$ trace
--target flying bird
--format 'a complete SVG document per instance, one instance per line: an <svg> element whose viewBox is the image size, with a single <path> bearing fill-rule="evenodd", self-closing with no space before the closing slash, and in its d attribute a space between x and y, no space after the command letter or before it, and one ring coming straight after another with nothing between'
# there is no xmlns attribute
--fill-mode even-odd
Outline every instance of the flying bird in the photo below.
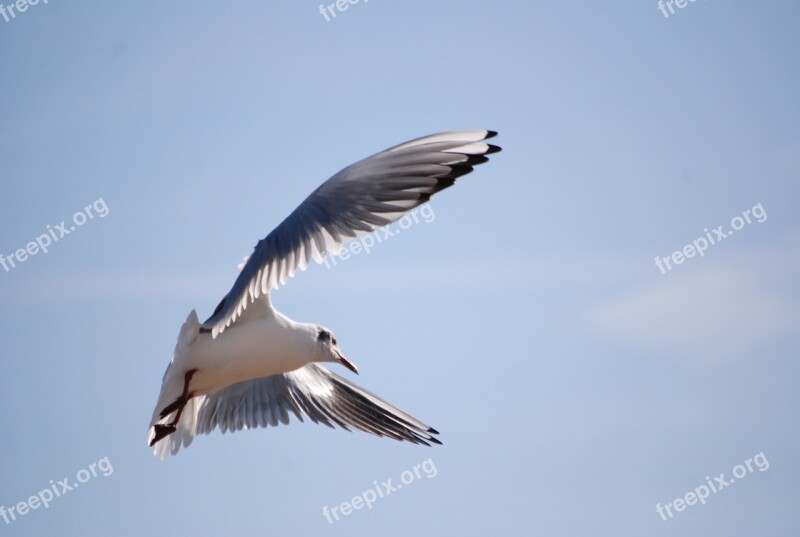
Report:
<svg viewBox="0 0 800 537"><path fill-rule="evenodd" d="M192 442L195 435L219 428L222 432L288 424L291 412L301 422L304 415L314 422L425 445L440 444L437 431L375 395L327 369L321 363L337 363L357 374L357 366L344 356L332 331L314 323L299 323L276 311L270 300L270 291L281 286L299 270L305 270L312 259L321 264L326 254L336 255L346 242L399 220L404 214L429 201L434 194L449 187L500 148L484 142L498 134L494 131L473 130L441 133L416 139L393 147L358 162L338 172L309 195L279 226L257 243L252 254L245 261L233 285L210 316L202 325L193 309L180 330L173 357L163 377L161 389L148 431L148 444L162 460Z"/></svg>

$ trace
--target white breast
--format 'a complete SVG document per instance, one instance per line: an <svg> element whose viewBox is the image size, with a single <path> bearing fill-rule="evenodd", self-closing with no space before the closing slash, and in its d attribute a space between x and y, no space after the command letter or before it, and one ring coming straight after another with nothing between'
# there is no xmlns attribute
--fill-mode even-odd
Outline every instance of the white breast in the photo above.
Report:
<svg viewBox="0 0 800 537"><path fill-rule="evenodd" d="M260 319L242 323L237 323L214 339L207 333L201 334L189 349L184 370L197 369L190 386L192 392L196 395L207 394L238 382L292 371L313 361L313 347L307 333L296 323L286 318Z"/></svg>

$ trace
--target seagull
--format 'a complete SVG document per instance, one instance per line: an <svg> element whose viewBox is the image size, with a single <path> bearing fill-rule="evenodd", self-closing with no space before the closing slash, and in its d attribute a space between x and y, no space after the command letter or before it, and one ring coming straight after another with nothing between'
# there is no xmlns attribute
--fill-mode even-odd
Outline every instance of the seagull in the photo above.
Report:
<svg viewBox="0 0 800 537"><path fill-rule="evenodd" d="M422 445L441 444L434 429L372 393L327 369L321 363L337 363L358 375L358 367L344 356L332 331L318 324L297 322L278 312L271 303L270 291L281 286L299 270L305 270L312 259L321 264L326 254L336 255L344 243L392 223L454 183L501 148L484 142L497 134L494 130L451 131L415 139L388 149L342 169L311 193L287 218L255 246L253 253L243 262L235 282L208 319L201 324L194 309L181 327L172 359L162 379L162 385L148 431L148 444L162 460L189 445L197 434L208 434L218 427L222 432L288 424L292 413L302 423L304 415L316 423L356 430Z"/></svg>

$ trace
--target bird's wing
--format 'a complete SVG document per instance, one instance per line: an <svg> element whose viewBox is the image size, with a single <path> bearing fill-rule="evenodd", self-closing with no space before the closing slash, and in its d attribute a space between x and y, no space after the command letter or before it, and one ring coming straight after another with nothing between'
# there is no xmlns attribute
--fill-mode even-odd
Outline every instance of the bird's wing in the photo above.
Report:
<svg viewBox="0 0 800 537"><path fill-rule="evenodd" d="M326 253L336 254L345 242L398 220L407 212L427 202L432 195L454 184L456 179L472 171L473 167L488 160L485 155L500 151L499 147L483 142L497 134L493 131L473 130L449 132L416 139L383 151L347 167L326 181L311 194L277 227L257 244L229 292L222 300L214 313L203 325L215 337L242 316L247 306L286 282L298 269L305 270L312 258L320 264Z"/></svg>
<svg viewBox="0 0 800 537"><path fill-rule="evenodd" d="M304 414L316 423L322 423L331 427L337 425L347 430L351 427L368 433L421 444L440 443L432 434L437 434L435 430L377 396L318 364L313 363L288 373L269 376L238 383L211 394L199 406L196 433L208 433L218 426L223 432L259 427L276 426L280 423L289 424L290 412L302 422Z"/></svg>
<svg viewBox="0 0 800 537"><path fill-rule="evenodd" d="M434 435L439 433L420 421L368 391L339 376L320 365L312 363L289 373L276 375L240 382L208 395L193 398L181 417L176 433L166 437L154 445L154 453L162 458L177 453L181 446L188 446L197 434L207 434L218 427L223 432L285 424L289 424L291 413L302 423L304 415L316 423L322 423L332 428L336 425L347 430L353 428L376 435L427 445L441 443Z"/></svg>

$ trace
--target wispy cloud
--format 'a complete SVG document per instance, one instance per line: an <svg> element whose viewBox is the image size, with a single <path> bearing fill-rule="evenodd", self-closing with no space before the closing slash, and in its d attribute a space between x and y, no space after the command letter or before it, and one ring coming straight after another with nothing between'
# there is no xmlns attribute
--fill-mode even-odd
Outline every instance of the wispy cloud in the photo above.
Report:
<svg viewBox="0 0 800 537"><path fill-rule="evenodd" d="M736 257L708 261L683 274L674 274L675 278L653 278L652 283L629 290L617 298L609 300L595 308L589 316L590 324L608 336L643 348L669 350L679 356L694 358L719 359L741 355L774 338L797 333L800 328L800 305L796 294L787 294L787 289L793 289L796 270L799 265L796 244L791 248L738 252Z"/></svg>

